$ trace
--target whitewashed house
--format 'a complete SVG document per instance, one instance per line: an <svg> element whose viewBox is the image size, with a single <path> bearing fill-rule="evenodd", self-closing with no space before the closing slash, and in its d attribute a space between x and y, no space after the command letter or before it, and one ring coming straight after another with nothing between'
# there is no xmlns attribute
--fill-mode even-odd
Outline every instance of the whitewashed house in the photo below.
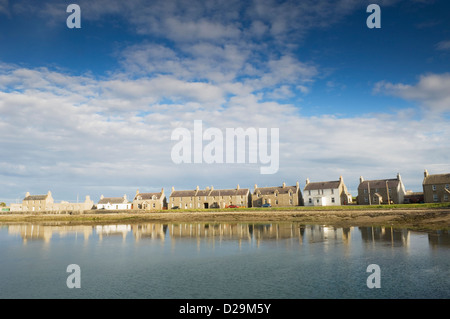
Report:
<svg viewBox="0 0 450 319"><path fill-rule="evenodd" d="M101 196L100 200L97 205L97 209L114 210L124 210L131 209L131 204L128 200L126 194L122 197L111 197L107 198L102 195Z"/></svg>
<svg viewBox="0 0 450 319"><path fill-rule="evenodd" d="M342 176L341 175L338 181L315 182L311 182L307 178L306 183L303 193L304 206L338 206L347 204L352 203L352 197L344 183Z"/></svg>

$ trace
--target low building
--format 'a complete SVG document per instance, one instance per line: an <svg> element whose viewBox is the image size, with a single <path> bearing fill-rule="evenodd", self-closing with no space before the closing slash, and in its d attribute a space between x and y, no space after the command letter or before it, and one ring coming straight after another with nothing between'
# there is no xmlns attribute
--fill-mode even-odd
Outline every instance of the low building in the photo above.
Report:
<svg viewBox="0 0 450 319"><path fill-rule="evenodd" d="M269 205L273 207L282 207L297 206L301 205L301 193L298 181L295 186L288 186L283 182L282 186L270 187L258 187L255 183L254 190L252 196L252 207L261 207L264 205Z"/></svg>
<svg viewBox="0 0 450 319"><path fill-rule="evenodd" d="M162 187L161 192L144 193L140 193L138 189L132 203L132 209L137 210L161 210L167 208L167 202L166 197L164 193L164 189Z"/></svg>
<svg viewBox="0 0 450 319"><path fill-rule="evenodd" d="M357 199L359 205L368 205L391 204L404 204L404 197L406 193L400 174L397 174L397 178L393 179L365 180L361 175L360 179L360 183L358 187L358 201Z"/></svg>
<svg viewBox="0 0 450 319"><path fill-rule="evenodd" d="M338 181L312 182L309 181L309 177L306 181L306 184L303 191L304 206L337 206L346 205L352 203L352 196L348 191L341 175Z"/></svg>
<svg viewBox="0 0 450 319"><path fill-rule="evenodd" d="M10 204L11 212L81 212L92 209L94 204L90 197L91 196L86 196L85 201L80 203L71 203L66 201L62 201L59 203L55 203L51 193L50 191L45 195L31 195L27 192L21 204Z"/></svg>
<svg viewBox="0 0 450 319"><path fill-rule="evenodd" d="M425 203L449 202L450 194L450 173L438 174L430 175L426 169L424 172L423 188L424 198Z"/></svg>
<svg viewBox="0 0 450 319"><path fill-rule="evenodd" d="M220 208L226 208L230 206L246 207L250 207L250 190L247 188L240 188L238 184L236 189L214 189L214 187L208 187L201 191L197 185L196 190L184 190L176 191L172 186L172 192L170 196L168 208L171 209L197 209Z"/></svg>
<svg viewBox="0 0 450 319"><path fill-rule="evenodd" d="M410 190L407 190L405 195L404 198L404 202L405 204L409 204L424 203L424 193L422 192L414 192Z"/></svg>
<svg viewBox="0 0 450 319"><path fill-rule="evenodd" d="M114 210L124 210L131 209L131 204L128 200L126 194L122 197L104 197L102 194L100 200L97 205L97 209Z"/></svg>

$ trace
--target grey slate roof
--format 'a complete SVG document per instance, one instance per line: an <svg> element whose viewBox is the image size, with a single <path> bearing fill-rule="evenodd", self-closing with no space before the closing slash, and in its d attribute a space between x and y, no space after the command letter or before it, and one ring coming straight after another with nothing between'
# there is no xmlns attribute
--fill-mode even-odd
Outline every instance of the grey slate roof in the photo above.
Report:
<svg viewBox="0 0 450 319"><path fill-rule="evenodd" d="M97 203L100 204L109 204L107 203L114 204L118 204L127 203L126 199L125 201L124 198L125 197L112 197L108 198L104 197L106 198L100 199L101 200Z"/></svg>
<svg viewBox="0 0 450 319"><path fill-rule="evenodd" d="M428 176L424 178L423 184L425 185L436 184L450 184L450 173L448 174L440 174L428 175Z"/></svg>
<svg viewBox="0 0 450 319"><path fill-rule="evenodd" d="M294 194L296 191L297 186L288 186L282 187L284 186L280 186L278 187L257 187L254 191L255 195L258 191L261 195L270 195L276 193L274 192L278 192L280 194L288 194L290 189Z"/></svg>
<svg viewBox="0 0 450 319"><path fill-rule="evenodd" d="M24 198L24 201L39 200L46 200L48 195L48 194L46 195L31 195Z"/></svg>
<svg viewBox="0 0 450 319"><path fill-rule="evenodd" d="M339 187L340 181L327 181L325 182L310 182L305 186L304 190L310 190L329 189L336 189Z"/></svg>
<svg viewBox="0 0 450 319"><path fill-rule="evenodd" d="M370 189L381 188L386 188L386 181L387 183L389 188L395 188L399 185L400 181L401 180L395 179L384 179L380 180L365 180L361 183L359 184L358 189L368 189L370 186Z"/></svg>
<svg viewBox="0 0 450 319"><path fill-rule="evenodd" d="M140 193L135 196L134 200L149 200L153 199L153 196L157 197L156 198L156 199L160 199L162 195L162 192L156 192L154 193ZM139 197L141 198L138 198Z"/></svg>

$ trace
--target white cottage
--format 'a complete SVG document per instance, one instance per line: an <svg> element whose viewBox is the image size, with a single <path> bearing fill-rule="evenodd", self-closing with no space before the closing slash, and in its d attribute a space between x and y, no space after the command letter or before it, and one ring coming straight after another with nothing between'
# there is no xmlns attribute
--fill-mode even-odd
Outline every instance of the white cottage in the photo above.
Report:
<svg viewBox="0 0 450 319"><path fill-rule="evenodd" d="M113 197L107 198L102 195L101 196L100 200L97 205L97 209L116 210L122 210L131 209L131 204L128 200L126 194L122 197Z"/></svg>
<svg viewBox="0 0 450 319"><path fill-rule="evenodd" d="M306 183L303 193L304 205L307 206L338 206L347 204L352 203L352 198L345 185L341 175L338 181L315 182L311 182L307 178Z"/></svg>

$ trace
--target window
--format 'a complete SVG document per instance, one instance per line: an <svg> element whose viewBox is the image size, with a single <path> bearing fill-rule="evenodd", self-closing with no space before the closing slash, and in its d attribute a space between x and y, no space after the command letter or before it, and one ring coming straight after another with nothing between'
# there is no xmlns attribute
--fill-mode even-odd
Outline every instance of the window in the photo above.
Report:
<svg viewBox="0 0 450 319"><path fill-rule="evenodd" d="M445 187L445 189L448 189L446 190L450 189L450 185L448 184L446 184Z"/></svg>
<svg viewBox="0 0 450 319"><path fill-rule="evenodd" d="M364 189L364 194L368 193L367 192L367 189Z"/></svg>
<svg viewBox="0 0 450 319"><path fill-rule="evenodd" d="M312 203L312 199L310 197L309 199L309 203L311 204Z"/></svg>
<svg viewBox="0 0 450 319"><path fill-rule="evenodd" d="M275 204L278 204L278 200L277 201L276 199Z"/></svg>
<svg viewBox="0 0 450 319"><path fill-rule="evenodd" d="M438 195L436 194L433 195L433 200L434 202L438 202Z"/></svg>
<svg viewBox="0 0 450 319"><path fill-rule="evenodd" d="M311 195L311 190L307 191L310 193L307 195Z"/></svg>
<svg viewBox="0 0 450 319"><path fill-rule="evenodd" d="M364 200L367 204L368 200L368 197L366 196L365 195Z"/></svg>
<svg viewBox="0 0 450 319"><path fill-rule="evenodd" d="M333 203L335 203L335 198L333 196L331 199L332 204Z"/></svg>
<svg viewBox="0 0 450 319"><path fill-rule="evenodd" d="M334 194L334 189L331 189L331 194ZM333 200L333 202L334 202L334 201Z"/></svg>
<svg viewBox="0 0 450 319"><path fill-rule="evenodd" d="M289 202L290 205L294 204L293 203L292 199L290 199Z"/></svg>
<svg viewBox="0 0 450 319"><path fill-rule="evenodd" d="M444 196L444 201L448 201L448 196L446 193Z"/></svg>
<svg viewBox="0 0 450 319"><path fill-rule="evenodd" d="M153 203L153 208L155 208L155 203Z"/></svg>
<svg viewBox="0 0 450 319"><path fill-rule="evenodd" d="M432 185L432 190L435 191L436 191L436 185Z"/></svg>

